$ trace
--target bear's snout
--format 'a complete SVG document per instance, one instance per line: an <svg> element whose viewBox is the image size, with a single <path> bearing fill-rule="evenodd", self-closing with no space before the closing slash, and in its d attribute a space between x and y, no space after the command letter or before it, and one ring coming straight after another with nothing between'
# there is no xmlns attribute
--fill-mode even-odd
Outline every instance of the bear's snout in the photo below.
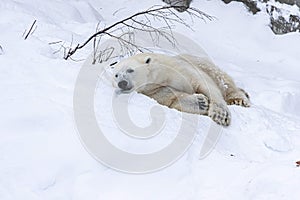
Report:
<svg viewBox="0 0 300 200"><path fill-rule="evenodd" d="M125 80L121 80L123 81L118 82L118 87L123 90L128 90L129 89L128 86L128 82Z"/></svg>

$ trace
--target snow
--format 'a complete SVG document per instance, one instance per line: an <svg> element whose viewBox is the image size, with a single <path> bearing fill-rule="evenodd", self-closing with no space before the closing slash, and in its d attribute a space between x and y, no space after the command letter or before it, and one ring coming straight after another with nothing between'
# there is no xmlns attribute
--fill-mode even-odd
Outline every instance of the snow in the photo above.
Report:
<svg viewBox="0 0 300 200"><path fill-rule="evenodd" d="M275 36L268 26L268 15L262 12L252 16L239 2L226 5L220 1L194 1L192 5L215 17L214 21L196 21L193 25L194 32L178 26L176 30L188 36L202 46L217 64L234 78L237 84L248 91L253 105L249 108L230 106L233 120L231 126L222 130L221 136L213 151L203 159L199 159L199 151L203 141L203 134L210 124L210 118L200 115L199 132L193 144L183 157L172 165L154 173L137 175L119 172L100 164L85 150L78 136L73 114L73 94L75 82L83 61L76 62L63 60L61 53L53 54L60 46L47 44L61 40L68 44L82 41L95 31L98 19L107 25L136 11L150 7L153 2L159 4L159 0L151 1L119 0L117 5L108 1L84 0L56 0L50 1L28 0L1 0L0 5L0 83L1 96L0 101L0 200L71 199L146 199L185 199L189 200L200 199L253 199L257 200L278 199L299 199L300 169L295 166L295 162L300 159L300 110L298 106L300 95L300 71L299 66L300 38L298 33ZM114 89L108 84L99 84L95 97L95 104L98 121L111 143L127 151L144 153L151 152L164 147L174 138L181 115L178 111L163 108L166 117L164 132L148 140L137 141L122 134L114 122L109 103ZM134 94L130 101L130 115L139 126L150 124L149 111L157 103L141 94ZM33 34L25 41L22 36L36 18L37 27ZM76 59L85 59L91 52L91 47L81 51L76 55ZM120 8L117 14L112 14Z"/></svg>

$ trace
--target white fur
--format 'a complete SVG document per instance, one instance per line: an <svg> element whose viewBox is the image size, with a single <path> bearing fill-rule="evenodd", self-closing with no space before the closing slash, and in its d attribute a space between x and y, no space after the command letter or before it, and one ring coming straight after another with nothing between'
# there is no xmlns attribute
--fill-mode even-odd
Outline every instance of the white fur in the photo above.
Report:
<svg viewBox="0 0 300 200"><path fill-rule="evenodd" d="M226 126L230 124L230 113L226 104L235 104L245 106L250 106L248 95L244 90L237 88L229 75L222 71L206 56L198 57L190 55L186 55L170 56L162 54L148 53L142 53L128 58L115 65L115 71L114 84L117 88L119 81L127 81L127 88L121 91L128 92L135 90L155 99L161 104L186 112L207 115L213 119L217 123Z"/></svg>

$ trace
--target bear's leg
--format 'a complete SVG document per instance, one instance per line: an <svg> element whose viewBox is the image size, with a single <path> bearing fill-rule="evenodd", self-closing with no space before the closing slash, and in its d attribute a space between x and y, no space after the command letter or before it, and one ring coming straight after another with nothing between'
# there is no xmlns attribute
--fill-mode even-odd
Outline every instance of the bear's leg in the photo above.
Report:
<svg viewBox="0 0 300 200"><path fill-rule="evenodd" d="M208 75L214 80L214 81L220 90L222 94L223 97L228 105L237 105L246 107L250 107L250 99L248 94L242 89L237 87L231 77L221 70L216 69L211 71Z"/></svg>
<svg viewBox="0 0 300 200"><path fill-rule="evenodd" d="M219 102L214 101L210 101L206 95L200 93L196 94L190 94L178 91L179 90L172 89L168 87L161 87L154 90L150 93L144 94L154 99L159 103L178 110L184 112L195 114L206 115L208 116L219 125L227 126L230 124L231 118L230 113L224 100L220 100ZM212 99L219 99L215 97L212 97Z"/></svg>
<svg viewBox="0 0 300 200"><path fill-rule="evenodd" d="M169 87L160 87L155 90L151 93L145 94L148 96L154 99L159 103L178 110L184 112L203 115L208 115L209 104L209 100L208 99L205 95L201 94L190 94L179 91Z"/></svg>
<svg viewBox="0 0 300 200"><path fill-rule="evenodd" d="M174 108L180 111L196 114L206 115L212 119L215 122L220 125L225 126L229 126L231 121L231 117L230 112L225 102L217 102L219 103L209 101L208 97L203 94L192 94L182 93L182 95L179 91L176 95L177 97L169 106L170 108ZM179 93L180 95L178 96L177 96Z"/></svg>
<svg viewBox="0 0 300 200"><path fill-rule="evenodd" d="M220 70L216 70L212 72L211 72L210 76L212 77L219 88L220 89L225 100L228 105L237 105L246 107L250 107L250 99L248 94L242 89L237 87L231 77L224 72ZM213 76L212 73L215 73Z"/></svg>
<svg viewBox="0 0 300 200"><path fill-rule="evenodd" d="M196 114L207 115L208 113L209 105L209 101L207 97L205 95L201 94L192 94L182 93L172 103L169 107L171 108L175 108L176 109L184 112Z"/></svg>
<svg viewBox="0 0 300 200"><path fill-rule="evenodd" d="M224 72L220 70L216 70L210 74L221 91L222 93L222 95L228 105L237 105L246 107L250 107L250 102L249 95L242 89L237 87L231 77ZM212 74L212 73L215 73L213 77Z"/></svg>
<svg viewBox="0 0 300 200"><path fill-rule="evenodd" d="M228 105L233 105L233 104L242 106L247 107L251 106L250 105L249 95L242 89L238 88L233 80L227 73L223 71L213 63L210 59L204 58L200 58L193 56L187 55L185 55L182 57L190 61L190 63L196 63L200 70L204 71L214 82L220 90L222 94L223 97Z"/></svg>
<svg viewBox="0 0 300 200"><path fill-rule="evenodd" d="M217 103L212 101L211 103L208 98L208 97L203 94L190 94L178 92L177 91L173 102L169 105L167 105L171 108L174 108L180 111L185 112L196 114L206 115L212 119L215 122L220 125L225 126L229 126L231 121L231 117L230 112L225 102L219 102Z"/></svg>
<svg viewBox="0 0 300 200"><path fill-rule="evenodd" d="M230 111L229 110L227 106L227 104L223 97L222 92L213 82L211 83L208 82L209 87L206 86L200 82L199 83L195 83L195 92L199 94L205 94L209 99L210 103L209 105L208 116L219 125L227 126L230 125L231 119Z"/></svg>

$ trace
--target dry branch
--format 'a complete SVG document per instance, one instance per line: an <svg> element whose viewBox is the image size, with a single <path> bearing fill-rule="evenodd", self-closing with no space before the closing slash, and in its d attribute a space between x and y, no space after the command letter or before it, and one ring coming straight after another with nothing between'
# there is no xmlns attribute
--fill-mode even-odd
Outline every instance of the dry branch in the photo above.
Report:
<svg viewBox="0 0 300 200"><path fill-rule="evenodd" d="M4 51L1 45L0 46L0 55L4 54Z"/></svg>
<svg viewBox="0 0 300 200"><path fill-rule="evenodd" d="M36 21L35 19L31 26L29 30L24 39L25 41L31 33L32 32L33 33L34 32L33 28L36 23L37 19Z"/></svg>
<svg viewBox="0 0 300 200"><path fill-rule="evenodd" d="M69 59L77 51L85 46L92 41L94 41L93 48L94 46L94 54L97 48L100 41L100 37L107 35L112 38L116 38L119 42L127 48L133 47L140 51L144 47L139 47L134 44L134 41L127 40L120 36L115 35L114 32L121 31L124 33L132 32L132 30L138 30L148 32L152 38L152 34L166 38L169 42L174 43L174 39L172 35L166 32L165 30L169 30L172 34L171 30L174 24L181 24L191 29L190 25L186 22L171 9L178 9L178 6L154 6L146 10L136 13L113 24L98 31L99 24L97 25L97 29L95 33L89 37L86 41L81 44L77 44L74 48L70 47L69 48L65 48L64 59ZM207 19L211 21L212 17L195 8L189 8L185 11L192 17L196 17L202 19ZM161 21L166 25L163 27L156 27L151 24L150 16L155 20ZM94 56L94 63L96 58L96 54ZM99 37L98 42L96 41ZM142 16L142 20L140 19Z"/></svg>

